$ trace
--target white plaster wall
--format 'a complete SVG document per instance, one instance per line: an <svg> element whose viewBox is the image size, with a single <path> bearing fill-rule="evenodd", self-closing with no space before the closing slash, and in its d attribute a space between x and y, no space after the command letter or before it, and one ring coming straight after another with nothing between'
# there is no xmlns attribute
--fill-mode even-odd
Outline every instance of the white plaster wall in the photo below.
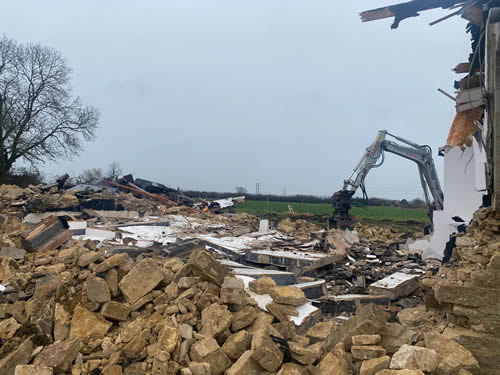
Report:
<svg viewBox="0 0 500 375"><path fill-rule="evenodd" d="M476 143L475 147L467 148L463 152L460 148L455 147L448 151L444 158L444 211L434 211L433 215L434 231L428 239L422 239L408 244L411 251L423 251L423 258L433 258L442 259L444 250L446 243L449 239L450 234L456 232L457 223L451 219L454 216L460 216L467 224L472 218L473 214L479 207L482 203L483 190L486 185L485 180L484 163L485 159L483 153Z"/></svg>

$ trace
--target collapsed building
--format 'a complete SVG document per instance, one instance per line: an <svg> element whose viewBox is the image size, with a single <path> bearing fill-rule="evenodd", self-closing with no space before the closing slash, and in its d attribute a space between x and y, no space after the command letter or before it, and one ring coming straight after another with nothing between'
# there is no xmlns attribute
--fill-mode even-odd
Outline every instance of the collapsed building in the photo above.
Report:
<svg viewBox="0 0 500 375"><path fill-rule="evenodd" d="M164 193L151 193L110 183L106 186L66 187L57 185L20 187L0 185L0 374L141 374L354 374L371 375L410 374L493 374L498 368L498 297L495 281L498 274L498 250L499 217L491 210L478 211L466 234L457 237L456 255L449 266L439 268L439 261L423 261L420 254L409 251L406 242L409 235L389 229L359 225L354 230L326 229L293 217L282 220L275 229L270 229L268 221L249 215L202 206L198 208L171 201Z"/></svg>
<svg viewBox="0 0 500 375"><path fill-rule="evenodd" d="M434 232L426 238L420 240L409 246L414 250L418 249L423 251L425 257L442 258L444 249L452 234L458 232L458 227L469 222L477 209L482 206L498 207L500 203L500 155L498 142L499 126L499 119L495 112L497 83L498 17L497 1L474 1L437 0L433 1L415 0L408 2L366 11L360 14L362 21L365 22L394 17L394 21L390 28L397 29L405 19L418 16L421 11L438 8L450 8L450 13L443 17L430 23L431 26L445 21L451 17L459 16L468 21L466 28L471 37L471 52L466 62L459 62L453 70L463 76L454 83L456 95L451 95L441 90L440 91L453 100L457 112L450 128L448 138L439 153L444 156L444 209L433 213Z"/></svg>

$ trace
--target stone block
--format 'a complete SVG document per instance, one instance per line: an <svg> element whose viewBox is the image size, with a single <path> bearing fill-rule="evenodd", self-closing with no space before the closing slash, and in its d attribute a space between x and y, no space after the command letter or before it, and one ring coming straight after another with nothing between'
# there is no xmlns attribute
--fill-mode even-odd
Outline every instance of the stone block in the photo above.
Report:
<svg viewBox="0 0 500 375"><path fill-rule="evenodd" d="M219 286L221 286L225 277L228 272L227 268L215 260L215 259L211 254L204 250L200 249L193 251L187 263L192 266L194 273L203 278L214 283Z"/></svg>
<svg viewBox="0 0 500 375"><path fill-rule="evenodd" d="M386 369L378 372L374 375L426 375L420 370L392 370Z"/></svg>
<svg viewBox="0 0 500 375"><path fill-rule="evenodd" d="M319 357L321 353L322 347L322 343L320 342L310 345L299 343L293 341L289 341L288 343L292 358L298 362L303 365L311 365L316 362Z"/></svg>
<svg viewBox="0 0 500 375"><path fill-rule="evenodd" d="M128 303L132 304L155 288L163 279L164 275L160 267L151 259L144 259L138 263L135 267L120 280L119 287Z"/></svg>
<svg viewBox="0 0 500 375"><path fill-rule="evenodd" d="M348 357L346 353L340 350L335 350L328 353L320 362L316 367L315 375L353 375L353 369Z"/></svg>
<svg viewBox="0 0 500 375"><path fill-rule="evenodd" d="M297 310L295 306L276 303L274 301L266 305L266 309L273 315L281 322L286 322L290 321L290 316L297 316L299 315Z"/></svg>
<svg viewBox="0 0 500 375"><path fill-rule="evenodd" d="M35 348L32 338L27 338L18 345L13 350L0 360L0 374L5 375L14 375L16 366L21 365L28 364L31 360L33 355L32 354Z"/></svg>
<svg viewBox="0 0 500 375"><path fill-rule="evenodd" d="M224 352L230 359L235 360L239 358L243 353L249 349L251 343L252 337L247 331L243 330L231 335L222 345L222 349Z"/></svg>
<svg viewBox="0 0 500 375"><path fill-rule="evenodd" d="M193 286L199 282L200 281L200 277L190 277L184 276L186 277L181 277L178 282L178 287L182 289L187 289Z"/></svg>
<svg viewBox="0 0 500 375"><path fill-rule="evenodd" d="M420 370L432 373L436 369L438 362L437 354L434 350L416 346L411 346L404 344L393 356L390 363L390 369L405 369Z"/></svg>
<svg viewBox="0 0 500 375"><path fill-rule="evenodd" d="M106 259L101 263L96 265L95 272L100 273L107 271L112 268L117 267L123 264L126 264L129 258L128 254L126 253L118 253L120 254L115 254L110 257Z"/></svg>
<svg viewBox="0 0 500 375"><path fill-rule="evenodd" d="M101 315L109 319L119 321L123 321L127 320L130 311L129 306L125 304L112 301L107 301L109 302L104 303L101 309Z"/></svg>
<svg viewBox="0 0 500 375"><path fill-rule="evenodd" d="M384 369L388 369L390 362L391 358L388 356L384 356L378 358L370 359L366 360L361 363L360 374L361 375L373 375L380 371Z"/></svg>
<svg viewBox="0 0 500 375"><path fill-rule="evenodd" d="M331 334L335 330L336 326L335 322L332 320L321 322L317 323L306 331L305 335L309 338L311 343L313 344L320 341L325 341Z"/></svg>
<svg viewBox="0 0 500 375"><path fill-rule="evenodd" d="M353 345L351 348L351 352L354 359L363 360L371 359L381 357L386 355L386 351L383 347L376 345L359 346Z"/></svg>
<svg viewBox="0 0 500 375"><path fill-rule="evenodd" d="M104 279L108 285L108 287L112 296L114 297L118 296L119 292L118 283L118 272L115 267L109 270L104 273Z"/></svg>
<svg viewBox="0 0 500 375"><path fill-rule="evenodd" d="M121 365L113 365L103 369L102 374L103 375L121 375L123 374L123 370Z"/></svg>
<svg viewBox="0 0 500 375"><path fill-rule="evenodd" d="M35 366L50 367L59 372L67 372L71 367L80 349L80 340L77 338L71 338L63 341L58 341L44 348L36 357L33 363Z"/></svg>
<svg viewBox="0 0 500 375"><path fill-rule="evenodd" d="M253 360L251 351L247 351L242 354L234 364L227 370L226 375L254 375L267 374L271 375L272 374L264 370Z"/></svg>
<svg viewBox="0 0 500 375"><path fill-rule="evenodd" d="M15 318L11 317L11 318L1 321L0 322L0 339L4 341L5 341L13 337L16 332L21 326L22 325L18 323Z"/></svg>
<svg viewBox="0 0 500 375"><path fill-rule="evenodd" d="M192 372L193 375L212 375L210 367L210 364L206 362L201 363L193 361L189 363L189 368Z"/></svg>
<svg viewBox="0 0 500 375"><path fill-rule="evenodd" d="M239 305L246 304L247 300L247 295L244 289L244 285L243 280L233 277L229 276L224 278L222 286L221 285L220 299L222 303Z"/></svg>
<svg viewBox="0 0 500 375"><path fill-rule="evenodd" d="M53 369L49 367L42 366L28 365L18 365L16 367L14 375L53 375Z"/></svg>
<svg viewBox="0 0 500 375"><path fill-rule="evenodd" d="M208 337L204 339L193 344L190 351L190 356L193 361L200 362L206 362L210 364L210 368L213 375L218 375L223 374L225 370L231 366L231 361L222 350L215 339Z"/></svg>
<svg viewBox="0 0 500 375"><path fill-rule="evenodd" d="M489 262L487 266L487 269L490 271L499 272L500 270L500 253L496 253L491 257Z"/></svg>
<svg viewBox="0 0 500 375"><path fill-rule="evenodd" d="M305 304L306 298L304 292L300 289L296 287L292 286L278 286L271 289L269 293L272 299L277 303L289 305L297 306Z"/></svg>
<svg viewBox="0 0 500 375"><path fill-rule="evenodd" d="M384 328L380 333L382 338L381 341L381 345L386 349L387 353L392 354L396 352L402 345L407 344L412 344L417 341L417 336L416 332L398 323L387 323Z"/></svg>
<svg viewBox="0 0 500 375"><path fill-rule="evenodd" d="M276 287L276 284L274 280L270 277L261 277L261 278L249 282L249 289L254 292L258 294L269 294L270 290L275 287Z"/></svg>
<svg viewBox="0 0 500 375"><path fill-rule="evenodd" d="M443 333L446 338L451 339L471 352L478 361L482 371L487 368L500 369L500 337L495 337L495 335L478 332L472 329L460 328L446 328Z"/></svg>
<svg viewBox="0 0 500 375"><path fill-rule="evenodd" d="M81 339L92 338L102 338L112 326L112 323L106 320L101 316L86 309L80 306L77 306L74 311L70 331L70 337L77 337Z"/></svg>
<svg viewBox="0 0 500 375"><path fill-rule="evenodd" d="M91 252L84 253L80 255L77 263L79 267L86 267L92 263L94 263L103 260L103 258L102 254L96 251L89 251Z"/></svg>
<svg viewBox="0 0 500 375"><path fill-rule="evenodd" d="M214 337L218 336L230 327L232 322L233 316L226 305L222 305L215 303L209 306L202 311L201 326L201 333L208 336Z"/></svg>
<svg viewBox="0 0 500 375"><path fill-rule="evenodd" d="M436 283L434 287L434 295L438 302L456 304L466 306L472 306L476 307L493 304L496 304L500 297L500 292L495 289L480 288L480 287L469 285L459 285L455 283L444 281Z"/></svg>
<svg viewBox="0 0 500 375"><path fill-rule="evenodd" d="M251 306L246 306L233 314L233 317L231 327L231 332L236 332L252 324L255 320L257 316L257 312L255 308Z"/></svg>
<svg viewBox="0 0 500 375"><path fill-rule="evenodd" d="M433 350L437 353L438 363L436 371L437 375L446 374L451 374L461 369L470 370L468 371L476 372L479 368L478 362L470 351L465 348L454 341L445 337L445 336L432 332L427 332L424 336L425 347Z"/></svg>
<svg viewBox="0 0 500 375"><path fill-rule="evenodd" d="M168 353L172 353L175 349L178 344L181 340L181 333L178 327L173 327L169 325L165 324L161 330L158 339L158 344L160 348L164 351Z"/></svg>
<svg viewBox="0 0 500 375"><path fill-rule="evenodd" d="M282 363L284 354L275 343L274 343L265 330L260 330L254 334L251 345L252 354L252 358L264 369L268 371L273 372L277 371L280 367Z"/></svg>
<svg viewBox="0 0 500 375"><path fill-rule="evenodd" d="M380 344L381 340L381 336L379 334L376 334L372 335L357 335L352 337L352 341L353 345L375 345Z"/></svg>
<svg viewBox="0 0 500 375"><path fill-rule="evenodd" d="M283 364L277 375L307 375L312 374L314 373L304 366L298 365L300 364L294 363L289 362L287 363L283 363ZM314 370L314 366L313 369L311 370Z"/></svg>
<svg viewBox="0 0 500 375"><path fill-rule="evenodd" d="M419 306L412 308L404 309L399 312L398 317L399 321L405 326L413 328L421 326L427 319L427 314L425 306Z"/></svg>
<svg viewBox="0 0 500 375"><path fill-rule="evenodd" d="M342 342L348 349L352 344L352 336L368 334L377 334L385 327L386 321L383 312L374 304L363 304L358 309L356 315L347 320L343 325L338 326L332 335L331 344L333 346Z"/></svg>
<svg viewBox="0 0 500 375"><path fill-rule="evenodd" d="M108 285L105 280L99 277L92 277L87 279L87 295L89 300L95 302L99 303L103 303L111 300L111 296L110 291Z"/></svg>
<svg viewBox="0 0 500 375"><path fill-rule="evenodd" d="M55 309L54 329L53 336L56 341L60 340L64 340L69 337L71 316L66 310L62 304L56 304Z"/></svg>

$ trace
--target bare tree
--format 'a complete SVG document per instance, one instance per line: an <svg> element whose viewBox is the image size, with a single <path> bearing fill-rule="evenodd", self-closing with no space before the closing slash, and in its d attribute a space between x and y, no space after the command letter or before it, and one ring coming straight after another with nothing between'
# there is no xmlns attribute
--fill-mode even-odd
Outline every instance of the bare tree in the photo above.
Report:
<svg viewBox="0 0 500 375"><path fill-rule="evenodd" d="M15 162L21 158L33 165L46 160L54 160L58 158L70 158L82 150L83 142L92 140L98 123L99 115L97 109L91 106L84 106L78 97L74 98L71 94L70 75L71 71L62 55L54 49L37 44L19 44L4 36L0 40L0 177L9 172Z"/></svg>
<svg viewBox="0 0 500 375"><path fill-rule="evenodd" d="M109 165L105 175L106 178L112 181L116 181L122 173L122 170L118 162L113 162L110 164Z"/></svg>
<svg viewBox="0 0 500 375"><path fill-rule="evenodd" d="M85 169L82 173L82 174L77 177L77 181L80 183L95 183L103 179L104 179L104 174L101 168L93 168L89 169Z"/></svg>
<svg viewBox="0 0 500 375"><path fill-rule="evenodd" d="M248 192L246 188L241 186L239 186L235 187L235 189L236 193L241 194L247 194Z"/></svg>

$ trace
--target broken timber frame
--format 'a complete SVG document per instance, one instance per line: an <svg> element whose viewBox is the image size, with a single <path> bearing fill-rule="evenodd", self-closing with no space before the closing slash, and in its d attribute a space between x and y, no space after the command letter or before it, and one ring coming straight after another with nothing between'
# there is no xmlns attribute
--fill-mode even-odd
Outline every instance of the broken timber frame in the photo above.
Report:
<svg viewBox="0 0 500 375"><path fill-rule="evenodd" d="M391 26L392 29L396 29L401 21L407 18L420 16L418 12L436 8L442 8L444 9L452 7L458 3L462 3L465 1L457 0L416 0L408 2L402 3L361 12L360 15L362 22L367 22L385 18L395 17L394 22Z"/></svg>
<svg viewBox="0 0 500 375"><path fill-rule="evenodd" d="M124 190L130 191L132 194L151 199L163 204L168 207L172 207L177 206L177 204L169 199L165 196L163 195L150 193L142 190L137 189L124 185L114 182L107 180L105 180L106 183L117 187Z"/></svg>

